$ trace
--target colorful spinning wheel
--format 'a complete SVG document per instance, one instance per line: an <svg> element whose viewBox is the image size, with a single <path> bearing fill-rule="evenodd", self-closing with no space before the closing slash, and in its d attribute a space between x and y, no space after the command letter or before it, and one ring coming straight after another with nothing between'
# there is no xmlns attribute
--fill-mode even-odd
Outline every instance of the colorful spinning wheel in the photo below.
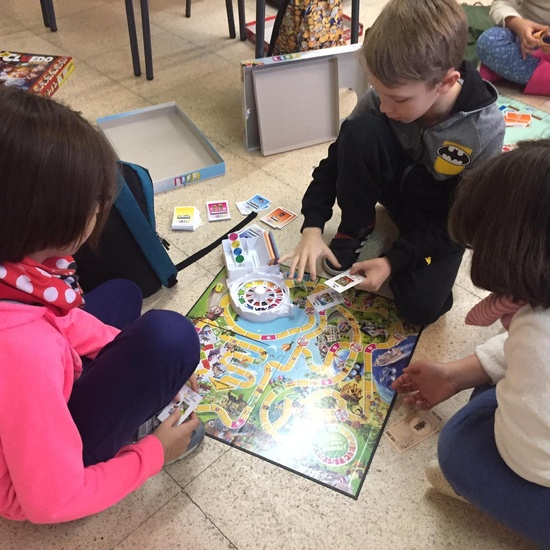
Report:
<svg viewBox="0 0 550 550"><path fill-rule="evenodd" d="M269 311L277 308L282 303L285 294L283 288L276 282L266 279L254 279L242 282L239 286L236 293L239 304L244 308L257 312Z"/></svg>

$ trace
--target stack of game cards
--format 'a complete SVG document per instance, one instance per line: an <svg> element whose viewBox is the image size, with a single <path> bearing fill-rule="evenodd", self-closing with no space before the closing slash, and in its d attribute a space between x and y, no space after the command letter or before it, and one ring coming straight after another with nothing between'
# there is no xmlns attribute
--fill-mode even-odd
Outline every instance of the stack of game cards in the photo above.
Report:
<svg viewBox="0 0 550 550"><path fill-rule="evenodd" d="M202 221L198 209L193 206L175 206L172 222L172 230L180 230L195 231L202 223Z"/></svg>
<svg viewBox="0 0 550 550"><path fill-rule="evenodd" d="M252 212L257 212L261 210L267 209L271 203L271 201L265 197L259 194L256 194L246 201L240 202L235 202L241 214L246 215L250 214Z"/></svg>
<svg viewBox="0 0 550 550"><path fill-rule="evenodd" d="M297 218L297 214L285 208L281 207L278 207L266 215L259 220L276 229L281 229Z"/></svg>
<svg viewBox="0 0 550 550"><path fill-rule="evenodd" d="M218 221L230 219L229 205L227 200L219 200L217 201L207 201L206 204L208 217L209 221Z"/></svg>

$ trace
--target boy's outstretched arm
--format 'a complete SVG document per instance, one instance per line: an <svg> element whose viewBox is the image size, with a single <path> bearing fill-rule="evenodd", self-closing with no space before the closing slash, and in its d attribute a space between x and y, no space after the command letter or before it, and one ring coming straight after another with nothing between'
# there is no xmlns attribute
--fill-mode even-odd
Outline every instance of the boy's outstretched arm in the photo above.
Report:
<svg viewBox="0 0 550 550"><path fill-rule="evenodd" d="M339 263L329 248L323 240L321 228L316 227L308 227L303 229L302 236L296 248L290 253L283 256L279 259L279 264L287 260L291 260L289 272L291 277L298 268L298 273L296 278L298 282L301 282L305 271L308 271L313 279L317 277L316 268L318 258L326 256L333 265L340 267Z"/></svg>
<svg viewBox="0 0 550 550"><path fill-rule="evenodd" d="M442 363L429 360L421 360L411 364L403 370L403 374L393 382L392 388L400 394L412 393L405 397L404 402L409 405L414 405L422 410L428 410L463 390L492 382L491 378L483 369L479 360L476 355L473 354L459 360L447 363Z"/></svg>

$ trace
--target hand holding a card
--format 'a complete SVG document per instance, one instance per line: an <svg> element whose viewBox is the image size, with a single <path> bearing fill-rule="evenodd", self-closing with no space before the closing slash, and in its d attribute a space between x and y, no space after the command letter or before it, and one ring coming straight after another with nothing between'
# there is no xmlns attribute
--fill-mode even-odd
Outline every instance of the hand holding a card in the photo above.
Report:
<svg viewBox="0 0 550 550"><path fill-rule="evenodd" d="M316 270L317 264L317 260L322 257L327 257L332 264L339 267L340 265L335 256L323 240L321 229L316 227L308 227L303 230L301 240L292 252L282 256L278 262L281 263L291 260L289 273L294 274L295 270L298 269L298 273L296 278L298 282L301 282L305 271L309 272L312 278L315 279L317 275Z"/></svg>
<svg viewBox="0 0 550 550"><path fill-rule="evenodd" d="M388 278L391 274L391 265L389 261L386 257L381 257L367 260L353 264L350 270L351 275L359 274L365 277L365 280L358 284L356 288L367 291L377 291Z"/></svg>
<svg viewBox="0 0 550 550"><path fill-rule="evenodd" d="M483 369L476 355L473 354L459 360L447 363L442 363L430 360L423 360L417 361L403 369L403 374L393 382L392 387L398 394L410 394L403 399L406 404L415 406L422 410L428 410L463 390L483 384L491 383L491 379Z"/></svg>
<svg viewBox="0 0 550 550"><path fill-rule="evenodd" d="M177 408L167 419L162 422L152 435L159 439L164 449L164 464L166 465L182 456L188 447L193 431L199 427L200 421L197 415L193 412L184 423L178 425L181 417L180 411Z"/></svg>

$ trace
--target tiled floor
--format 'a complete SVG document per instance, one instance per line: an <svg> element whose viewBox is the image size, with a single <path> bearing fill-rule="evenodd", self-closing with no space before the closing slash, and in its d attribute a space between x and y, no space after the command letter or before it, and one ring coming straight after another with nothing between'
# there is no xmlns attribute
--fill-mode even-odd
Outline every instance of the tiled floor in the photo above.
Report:
<svg viewBox="0 0 550 550"><path fill-rule="evenodd" d="M467 504L445 498L431 490L423 474L424 465L435 456L436 436L398 456L383 438L357 502L247 454L210 439L191 458L171 466L113 508L93 517L61 525L45 526L0 521L0 549L30 549L218 549L290 550L348 548L366 550L448 548L523 550L531 545ZM194 233L171 234L170 225L173 205L202 204L208 199L243 200L257 191L297 212L312 169L325 154L327 144L269 157L247 152L242 144L243 123L239 61L255 56L252 44L229 39L223 0L193 0L192 18L184 18L184 0L156 0L150 3L156 78L149 82L132 74L123 0L55 0L59 31L53 34L42 25L39 0L2 0L0 7L0 49L74 55L77 70L55 96L94 121L98 117L175 99L210 140L228 164L225 176L157 195L157 228L175 244L181 257L192 253L233 225L239 215L234 207L232 221L204 225ZM414 357L457 358L497 330L464 327L464 314L483 294L472 286L465 264L456 283L454 310L424 331ZM169 308L186 313L222 265L221 253L216 251L183 272L176 289L161 291L146 305ZM280 251L289 251L299 239L300 221L277 233ZM361 0L361 22L371 24L385 0ZM447 420L468 397L461 394L436 409ZM339 219L337 214L327 227L327 237L335 230ZM247 0L248 20L254 19L254 3ZM391 422L404 412L404 408L393 410ZM546 101L538 99L536 103L544 109Z"/></svg>

